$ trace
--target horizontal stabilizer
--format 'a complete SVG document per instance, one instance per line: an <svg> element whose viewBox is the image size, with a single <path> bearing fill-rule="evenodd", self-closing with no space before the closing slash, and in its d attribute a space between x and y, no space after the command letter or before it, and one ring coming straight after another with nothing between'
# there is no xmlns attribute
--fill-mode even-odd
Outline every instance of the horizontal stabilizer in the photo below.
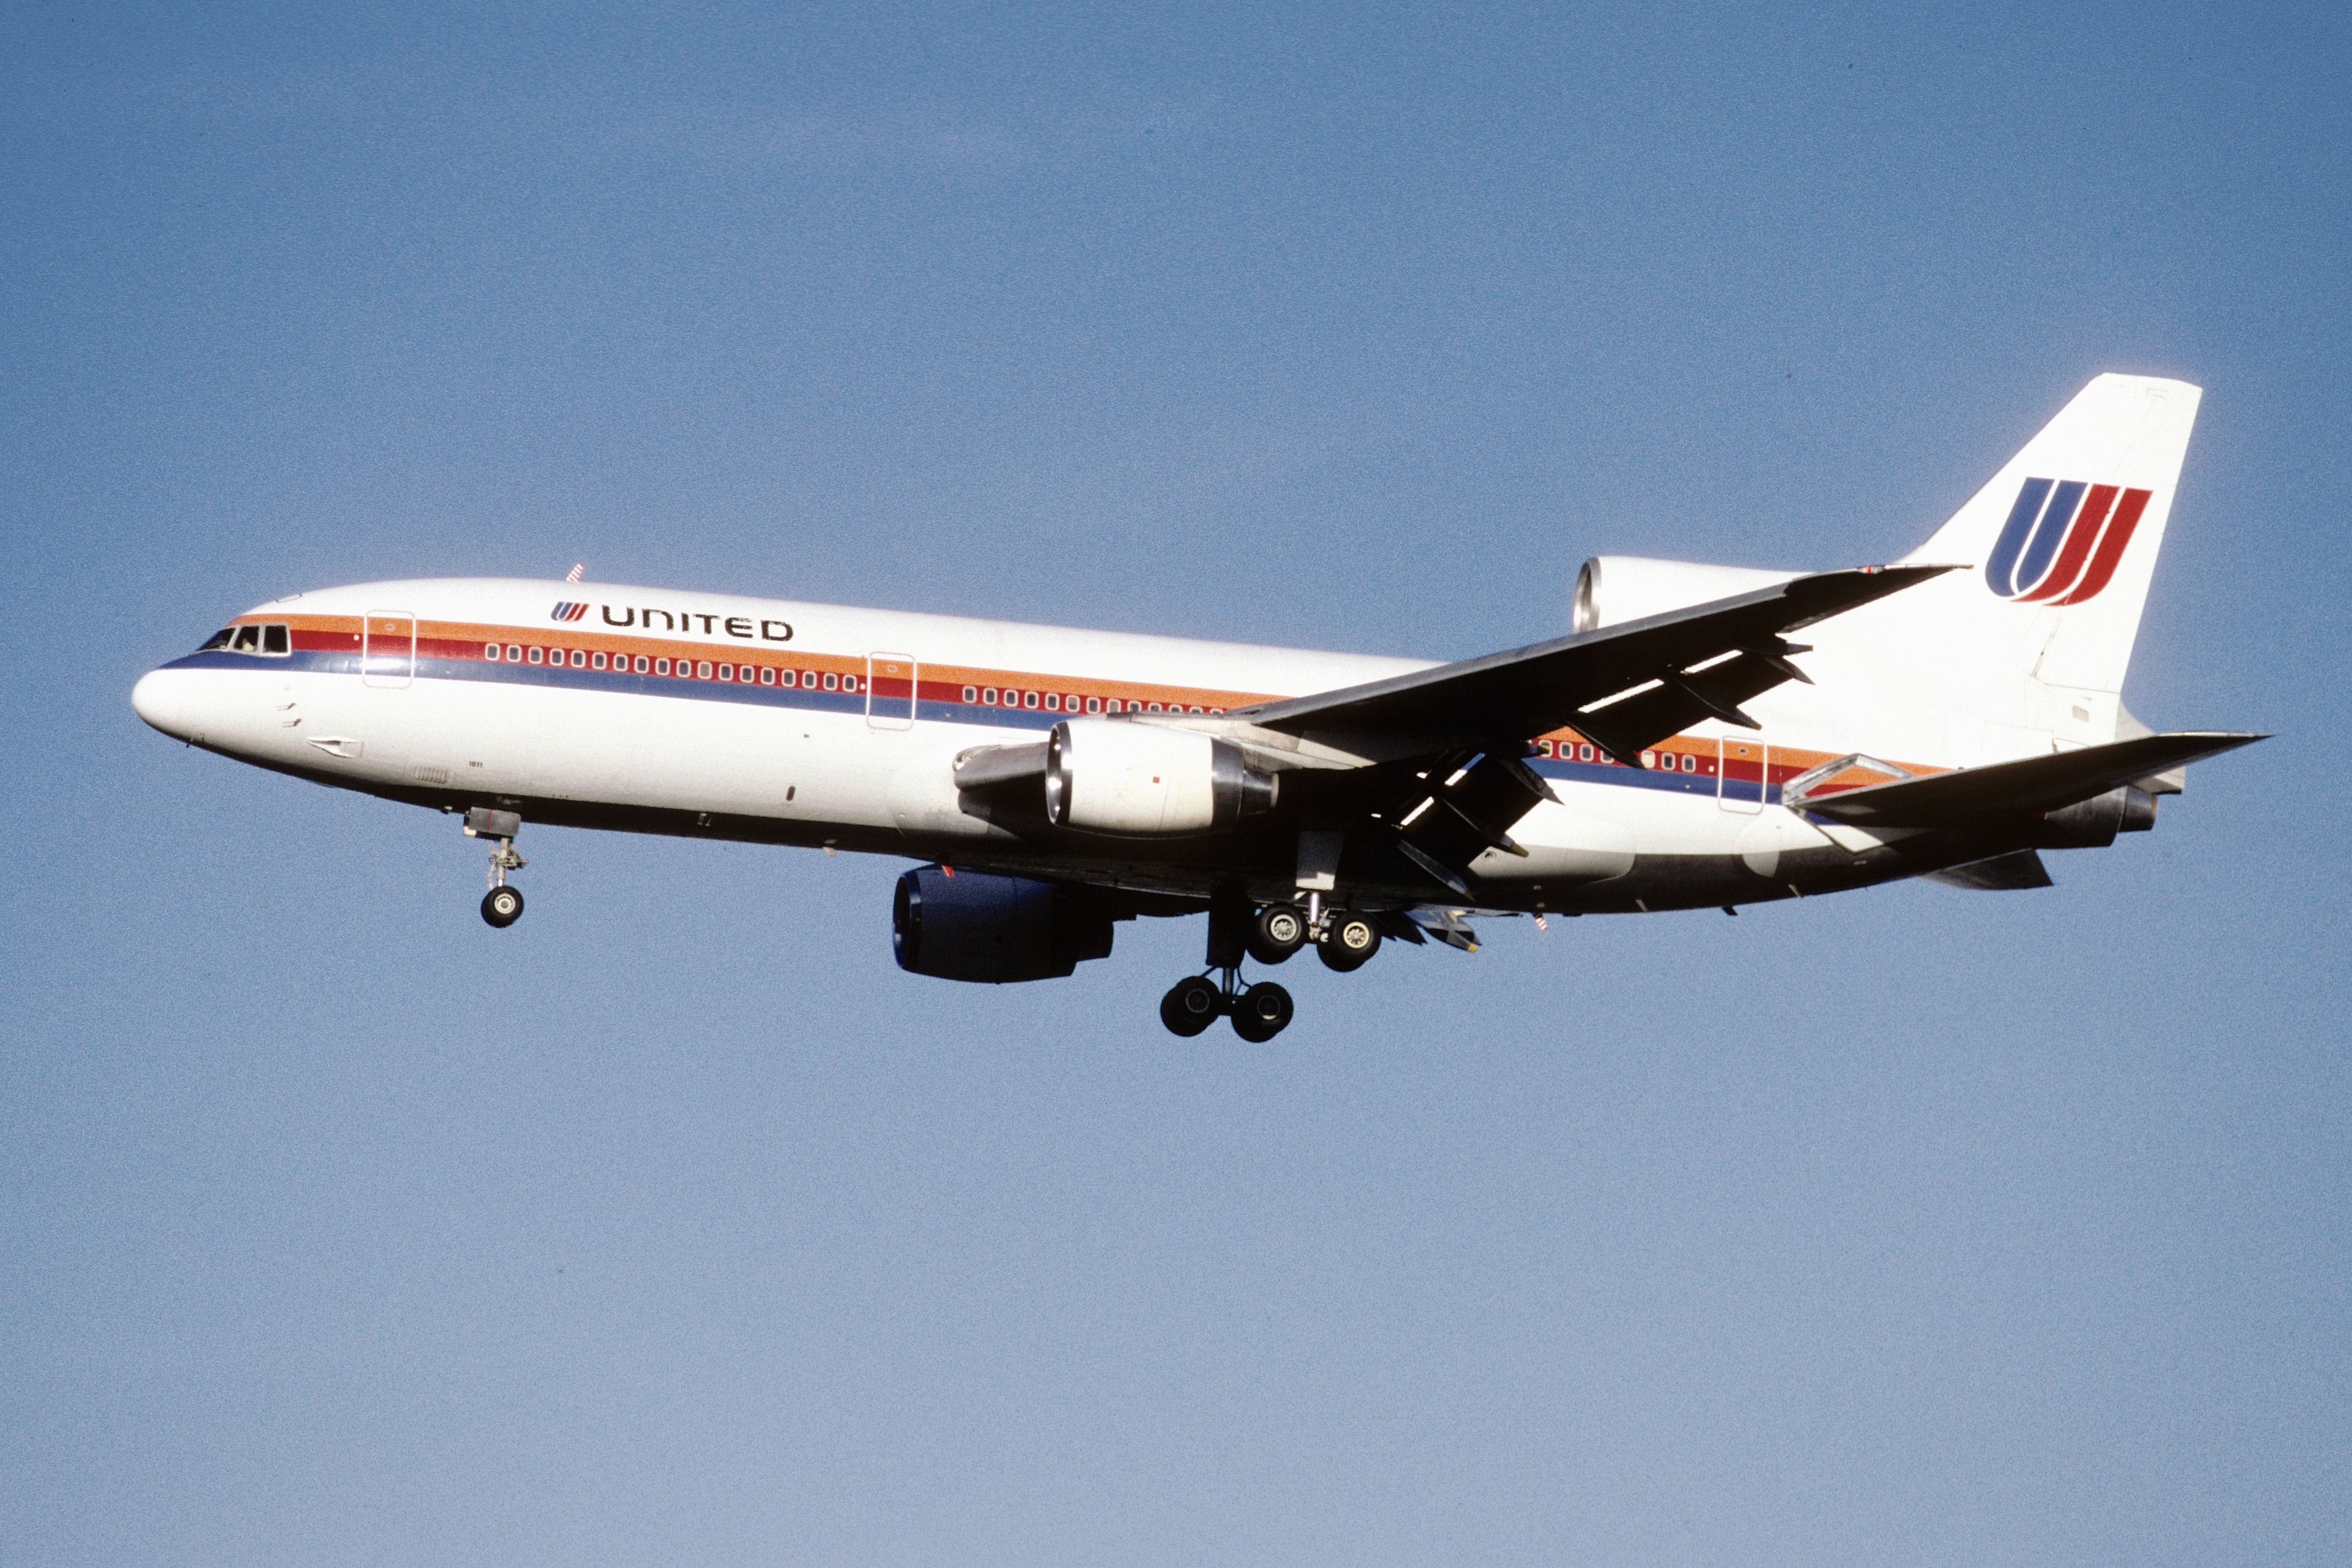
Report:
<svg viewBox="0 0 2352 1568"><path fill-rule="evenodd" d="M1923 879L1952 887L1974 890L2018 890L2045 888L2054 885L2037 850L2025 849L1925 874Z"/></svg>
<svg viewBox="0 0 2352 1568"><path fill-rule="evenodd" d="M1803 794L1782 801L1790 807L1837 821L1873 827L1937 828L1967 826L2041 816L2179 766L2267 738L2254 732L2195 731L2155 734L2065 752L1822 795Z"/></svg>

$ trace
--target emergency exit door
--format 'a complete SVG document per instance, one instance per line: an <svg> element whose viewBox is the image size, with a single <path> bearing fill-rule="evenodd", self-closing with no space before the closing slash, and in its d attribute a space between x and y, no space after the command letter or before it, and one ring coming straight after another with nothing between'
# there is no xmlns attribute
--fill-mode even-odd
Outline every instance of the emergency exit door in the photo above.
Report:
<svg viewBox="0 0 2352 1568"><path fill-rule="evenodd" d="M866 717L869 727L876 730L908 730L915 720L918 687L918 665L911 656L877 651L868 655L866 686Z"/></svg>
<svg viewBox="0 0 2352 1568"><path fill-rule="evenodd" d="M415 616L406 612L376 610L368 612L362 622L361 668L364 685L380 688L405 688L411 684L415 674L417 638Z"/></svg>

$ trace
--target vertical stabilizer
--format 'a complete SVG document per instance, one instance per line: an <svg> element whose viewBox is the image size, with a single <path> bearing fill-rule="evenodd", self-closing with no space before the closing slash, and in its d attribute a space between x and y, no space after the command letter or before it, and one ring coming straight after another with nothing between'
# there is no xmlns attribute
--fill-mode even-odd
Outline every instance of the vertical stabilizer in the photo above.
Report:
<svg viewBox="0 0 2352 1568"><path fill-rule="evenodd" d="M2105 374L2093 381L1909 560L1958 563L1971 569L1929 589L1912 608L1940 622L1939 632L1956 641L1952 653L2002 663L2050 685L2119 694L2201 394L2200 387L2176 381Z"/></svg>
<svg viewBox="0 0 2352 1568"><path fill-rule="evenodd" d="M1853 697L1834 717L1848 731L1875 736L1887 754L1963 766L2114 741L2124 722L2121 690L2201 393L2186 382L2106 374L2093 380L1906 562L1963 568L1819 627L1815 676L1833 675ZM1792 713L1811 700L1790 696Z"/></svg>

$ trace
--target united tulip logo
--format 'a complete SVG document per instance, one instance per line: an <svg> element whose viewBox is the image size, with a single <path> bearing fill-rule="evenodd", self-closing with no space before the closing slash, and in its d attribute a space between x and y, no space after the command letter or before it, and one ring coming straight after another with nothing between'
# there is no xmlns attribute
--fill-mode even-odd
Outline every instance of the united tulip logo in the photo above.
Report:
<svg viewBox="0 0 2352 1568"><path fill-rule="evenodd" d="M1998 596L2018 602L2068 605L2093 599L2108 584L2151 498L2151 490L2030 477L2024 483L1985 568L1987 584Z"/></svg>

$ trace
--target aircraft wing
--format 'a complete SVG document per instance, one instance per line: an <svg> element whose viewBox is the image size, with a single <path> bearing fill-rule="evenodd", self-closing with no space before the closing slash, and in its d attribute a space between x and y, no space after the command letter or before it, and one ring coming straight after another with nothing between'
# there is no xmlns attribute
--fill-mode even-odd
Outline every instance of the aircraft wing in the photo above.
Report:
<svg viewBox="0 0 2352 1568"><path fill-rule="evenodd" d="M1757 728L1738 704L1788 680L1806 679L1788 657L1806 650L1785 642L1783 635L1885 596L1951 569L1935 565L1868 567L1808 575L1738 596L1360 686L1232 710L1231 719L1290 734L1361 738L1388 756L1433 754L1462 747L1482 748L1571 726L1621 762L1639 768L1641 749L1706 718Z"/></svg>
<svg viewBox="0 0 2352 1568"><path fill-rule="evenodd" d="M2267 738L2255 732L2189 731L2154 734L2060 752L1891 782L1820 795L1801 795L1782 803L1811 814L1858 826L1921 828L1970 826L2047 813L2104 794L2109 790Z"/></svg>

